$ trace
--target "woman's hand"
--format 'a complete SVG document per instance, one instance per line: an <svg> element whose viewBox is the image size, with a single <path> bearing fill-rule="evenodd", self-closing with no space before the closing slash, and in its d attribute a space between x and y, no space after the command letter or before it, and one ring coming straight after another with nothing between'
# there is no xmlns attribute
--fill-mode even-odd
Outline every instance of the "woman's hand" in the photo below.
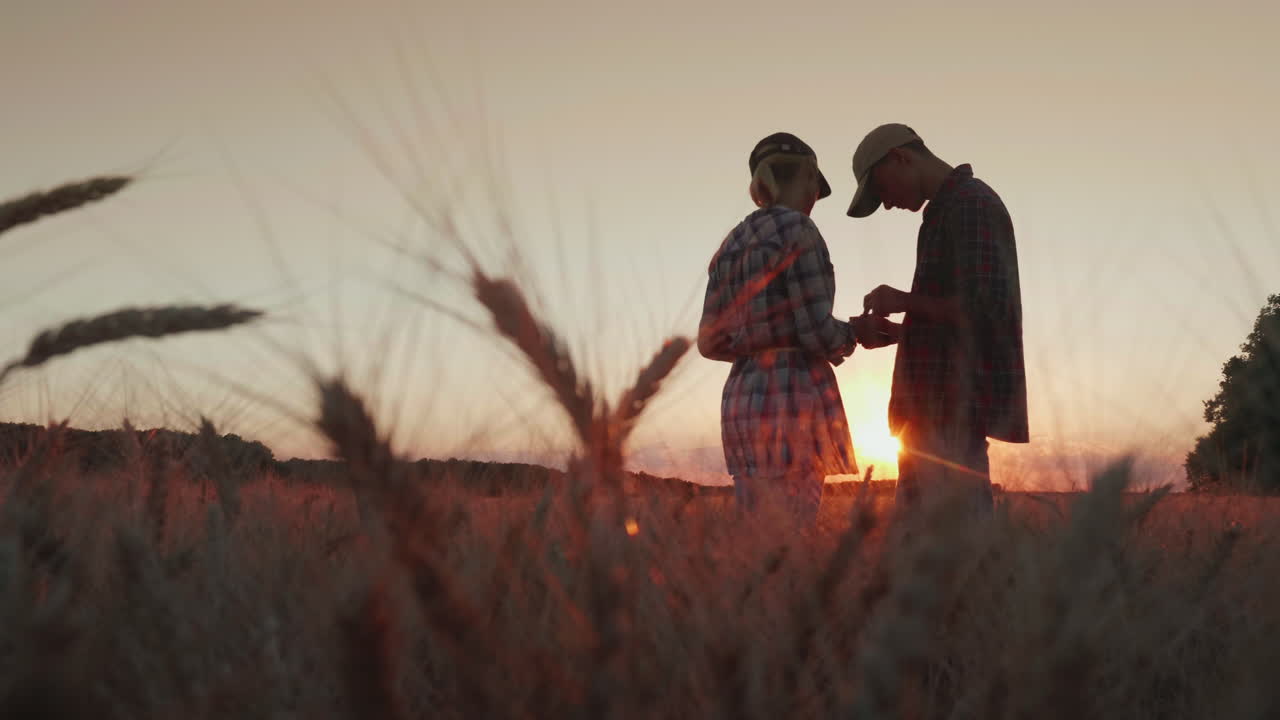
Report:
<svg viewBox="0 0 1280 720"><path fill-rule="evenodd" d="M898 343L901 338L901 325L881 316L873 314L865 314L861 316L851 317L849 321L853 328L859 344L868 349L874 349Z"/></svg>

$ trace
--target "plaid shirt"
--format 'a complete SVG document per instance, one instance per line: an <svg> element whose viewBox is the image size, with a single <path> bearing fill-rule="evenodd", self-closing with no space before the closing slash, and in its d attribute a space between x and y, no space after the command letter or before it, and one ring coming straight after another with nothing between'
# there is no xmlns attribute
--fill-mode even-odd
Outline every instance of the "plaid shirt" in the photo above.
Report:
<svg viewBox="0 0 1280 720"><path fill-rule="evenodd" d="M734 363L722 394L722 437L728 471L738 477L774 477L797 473L840 474L856 472L848 426L831 364L838 364L857 347L851 324L831 317L835 289L834 272L825 241L809 217L781 206L752 212L728 234L710 263L708 283L698 337L699 350L705 357Z"/></svg>
<svg viewBox="0 0 1280 720"><path fill-rule="evenodd" d="M911 294L938 298L959 296L967 323L957 326L906 313L895 364L889 414L891 427L896 434L908 421L932 428L968 427L986 437L1017 443L1029 441L1020 290L1014 229L1009 215L999 196L987 185L973 176L971 165L955 167L926 208L918 236L917 259Z"/></svg>

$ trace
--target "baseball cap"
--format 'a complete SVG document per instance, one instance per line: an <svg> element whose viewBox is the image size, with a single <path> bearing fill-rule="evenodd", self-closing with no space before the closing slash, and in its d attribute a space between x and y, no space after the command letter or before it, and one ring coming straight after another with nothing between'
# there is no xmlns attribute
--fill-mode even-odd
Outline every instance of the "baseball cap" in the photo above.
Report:
<svg viewBox="0 0 1280 720"><path fill-rule="evenodd" d="M852 167L857 183L857 188L847 213L851 217L860 218L869 216L880 206L881 200L870 177L871 168L885 156L892 149L921 139L917 133L907 125L896 123L880 125L868 133L855 150L852 160Z"/></svg>
<svg viewBox="0 0 1280 720"><path fill-rule="evenodd" d="M766 158L776 154L790 154L814 157L816 167L816 154L811 147L794 135L786 132L777 132L766 137L759 141L753 149L749 157L749 170L753 175L760 162ZM820 199L831 195L831 189L824 175L818 169L818 177L820 185Z"/></svg>

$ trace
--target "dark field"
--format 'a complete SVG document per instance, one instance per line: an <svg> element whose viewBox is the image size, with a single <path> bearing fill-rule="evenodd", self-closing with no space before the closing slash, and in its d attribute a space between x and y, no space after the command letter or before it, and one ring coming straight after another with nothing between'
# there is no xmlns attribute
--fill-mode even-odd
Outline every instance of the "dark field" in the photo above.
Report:
<svg viewBox="0 0 1280 720"><path fill-rule="evenodd" d="M1124 493L1124 468L1103 477L1090 494L1001 494L995 519L979 524L939 508L913 522L891 522L892 494L828 494L815 533L799 535L775 517L744 521L725 492L697 495L659 482L582 502L568 478L496 497L440 474L392 497L366 485L359 506L350 486L380 481L356 471L319 480L293 475L218 476L218 463L126 463L109 472L83 474L37 452L8 471L0 535L5 717L366 717L1009 717L1275 717L1280 694L1271 679L1280 651L1280 563L1273 552L1280 528L1280 500Z"/></svg>

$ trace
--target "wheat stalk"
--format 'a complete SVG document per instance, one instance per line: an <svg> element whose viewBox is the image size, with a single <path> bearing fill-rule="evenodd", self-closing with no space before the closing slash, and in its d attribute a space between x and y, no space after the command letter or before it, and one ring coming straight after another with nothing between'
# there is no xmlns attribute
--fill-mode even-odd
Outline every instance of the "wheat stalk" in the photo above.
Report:
<svg viewBox="0 0 1280 720"><path fill-rule="evenodd" d="M163 548L168 524L169 483L167 462L163 454L158 452L155 458L144 462L147 489L144 502L145 512L151 524L153 542L156 548Z"/></svg>
<svg viewBox="0 0 1280 720"><path fill-rule="evenodd" d="M220 505L228 523L233 523L239 514L240 508L237 485L233 478L218 432L212 422L207 418L202 416L198 437L199 446L204 465L203 470L207 478L212 480L216 486Z"/></svg>
<svg viewBox="0 0 1280 720"><path fill-rule="evenodd" d="M396 720L410 717L399 689L398 678L400 671L400 630L396 621L394 600L384 579L369 586L354 611L341 619L346 656L345 678L355 706L353 710L358 717L375 717Z"/></svg>
<svg viewBox="0 0 1280 720"><path fill-rule="evenodd" d="M593 530L586 488L598 484L621 490L622 446L639 416L691 344L685 338L675 338L665 344L641 372L632 387L622 394L618 409L611 413L608 406L597 397L590 383L579 377L572 361L557 335L536 317L518 287L507 278L492 279L475 267L471 281L477 300L488 309L497 330L520 350L545 385L552 391L577 432L584 455L585 468L573 461L570 474L575 478L574 527L571 531L583 552L588 571L588 610L597 634L587 661L590 666L584 711L588 717L604 717L615 704L627 702L616 697L617 683L614 659L623 652L628 626L625 584L611 574L618 557L603 553L597 538L588 539ZM613 505L615 517L605 523L610 534L622 528L623 499L615 494ZM632 545L626 543L623 555L628 555ZM582 482L593 475L593 483Z"/></svg>
<svg viewBox="0 0 1280 720"><path fill-rule="evenodd" d="M94 317L74 320L58 327L45 330L33 339L25 355L0 368L0 384L13 370L38 366L53 358L70 353L82 348L135 337L155 338L188 332L218 330L249 322L261 316L260 311L225 304L216 306L165 306L149 308L128 308Z"/></svg>
<svg viewBox="0 0 1280 720"><path fill-rule="evenodd" d="M62 185L46 191L38 191L0 204L0 234L21 225L32 223L43 217L63 212L103 199L120 191L132 182L133 178L126 176L104 176Z"/></svg>
<svg viewBox="0 0 1280 720"><path fill-rule="evenodd" d="M123 435L122 444L124 459L123 470L125 478L126 507L133 510L138 482L141 476L144 459L144 454L138 432L129 419L125 418L122 422L122 431Z"/></svg>
<svg viewBox="0 0 1280 720"><path fill-rule="evenodd" d="M347 459L356 482L355 492L362 521L367 529L390 542L392 555L408 573L408 579L427 624L437 633L452 657L462 669L460 693L465 697L468 707L483 707L487 701L484 687L475 670L494 661L489 657L481 657L480 648L493 648L495 644L484 625L482 615L465 599L463 589L451 571L437 555L440 532L438 519L418 488L409 484L387 442L381 438L374 420L361 399L340 378L320 383L321 410L317 425L329 439L336 453ZM375 507L368 507L364 492L369 489Z"/></svg>

